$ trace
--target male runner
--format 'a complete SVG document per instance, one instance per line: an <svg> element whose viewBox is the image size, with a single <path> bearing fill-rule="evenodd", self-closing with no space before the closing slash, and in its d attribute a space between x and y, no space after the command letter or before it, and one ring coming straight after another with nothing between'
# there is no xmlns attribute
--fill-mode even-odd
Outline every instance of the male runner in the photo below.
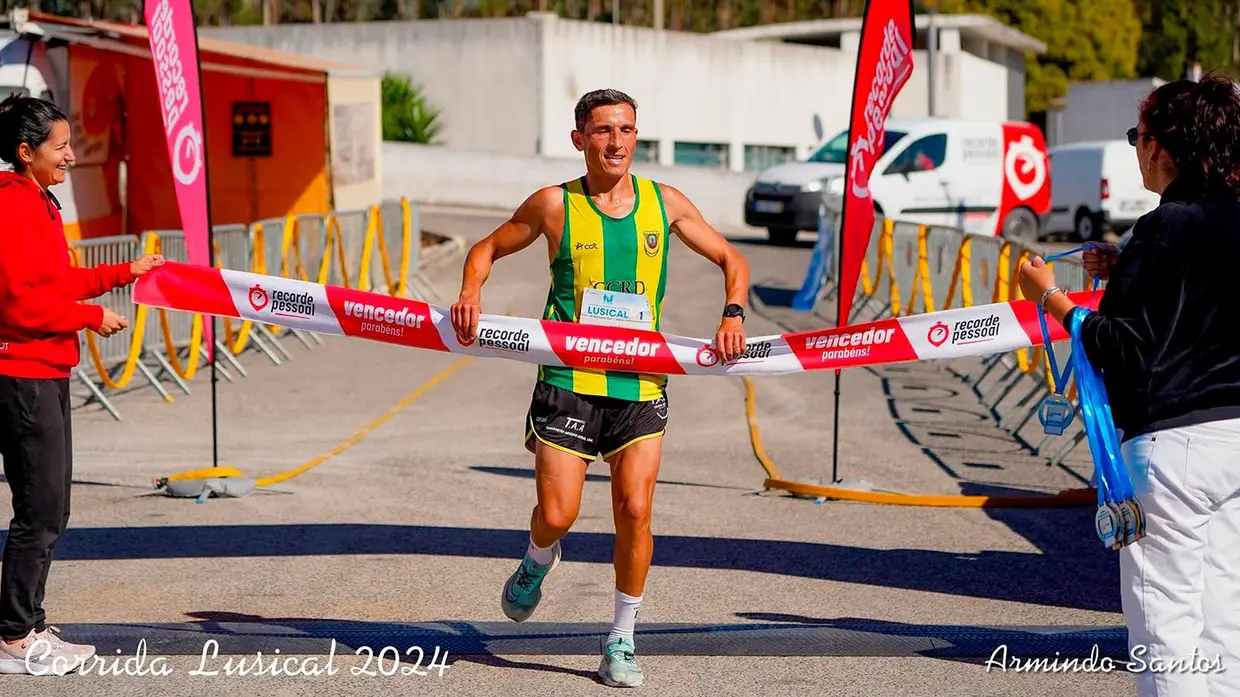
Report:
<svg viewBox="0 0 1240 697"><path fill-rule="evenodd" d="M629 173L637 137L635 101L626 94L611 89L589 92L577 102L572 142L584 154L585 176L536 191L495 231L471 247L465 262L459 300L450 308L454 329L463 345L477 338L481 291L494 261L528 247L540 236L546 237L552 279L543 318L557 321L603 323L597 316L623 313L644 319L646 329L658 330L666 284L668 243L673 232L690 248L722 267L727 291L714 347L724 362L738 358L745 350L743 306L749 285L748 262L704 220L695 206L677 189ZM587 466L599 455L610 465L615 530L615 607L612 631L603 642L600 676L610 686L638 686L644 675L635 661L634 627L652 555L651 507L668 413L665 375L540 366L526 422L526 448L534 453L537 503L532 513L530 541L521 565L502 588L501 609L518 623L530 617L540 600L542 580L561 558L560 539L568 532L578 515ZM610 312L590 312L604 304Z"/></svg>

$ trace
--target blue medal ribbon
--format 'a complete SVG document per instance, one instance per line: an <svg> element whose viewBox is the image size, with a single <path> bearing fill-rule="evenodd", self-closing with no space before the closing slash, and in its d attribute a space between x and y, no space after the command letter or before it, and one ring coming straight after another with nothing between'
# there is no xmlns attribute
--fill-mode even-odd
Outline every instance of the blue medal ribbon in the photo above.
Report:
<svg viewBox="0 0 1240 697"><path fill-rule="evenodd" d="M1096 530L1104 545L1114 549L1133 543L1144 535L1144 516L1123 460L1121 448L1102 374L1089 360L1084 349L1080 331L1084 321L1093 311L1082 306L1070 312L1066 328L1070 337L1071 352L1064 372L1060 375L1050 339L1044 309L1039 307L1039 318L1052 373L1054 394L1044 402L1039 414L1048 433L1058 428L1058 436L1072 420L1074 413L1069 402L1066 420L1063 415L1062 403L1068 403L1062 392L1070 375L1075 372L1080 411L1095 468L1098 508L1095 520ZM1045 257L1047 262L1074 254L1088 248L1088 244L1075 249ZM1093 290L1097 291L1101 279L1094 277Z"/></svg>

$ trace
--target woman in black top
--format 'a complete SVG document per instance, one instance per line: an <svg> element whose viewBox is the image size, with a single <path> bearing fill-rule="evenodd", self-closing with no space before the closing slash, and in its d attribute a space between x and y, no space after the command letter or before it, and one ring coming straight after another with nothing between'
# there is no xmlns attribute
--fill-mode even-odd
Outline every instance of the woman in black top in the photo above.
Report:
<svg viewBox="0 0 1240 697"><path fill-rule="evenodd" d="M1146 188L1161 195L1160 206L1138 220L1124 249L1108 246L1085 253L1086 270L1108 280L1098 311L1085 318L1079 329L1086 356L1102 372L1127 468L1146 519L1146 536L1120 550L1122 605L1129 636L1130 669L1137 671L1140 695L1198 697L1240 694L1240 335L1240 300L1236 295L1236 264L1240 257L1240 95L1234 82L1210 75L1199 82L1184 80L1160 86L1141 104L1137 126L1128 132ZM1051 317L1070 328L1072 312L1082 312L1055 286L1052 273L1040 258L1021 266L1020 285L1025 297L1040 303Z"/></svg>

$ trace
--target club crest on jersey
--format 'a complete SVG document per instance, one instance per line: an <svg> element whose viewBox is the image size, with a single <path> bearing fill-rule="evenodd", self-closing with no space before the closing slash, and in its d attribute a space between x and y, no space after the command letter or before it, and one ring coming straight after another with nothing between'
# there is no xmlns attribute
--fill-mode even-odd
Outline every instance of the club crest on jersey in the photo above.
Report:
<svg viewBox="0 0 1240 697"><path fill-rule="evenodd" d="M655 231L648 231L643 233L644 241L644 250L648 257L656 257L659 251L659 234Z"/></svg>

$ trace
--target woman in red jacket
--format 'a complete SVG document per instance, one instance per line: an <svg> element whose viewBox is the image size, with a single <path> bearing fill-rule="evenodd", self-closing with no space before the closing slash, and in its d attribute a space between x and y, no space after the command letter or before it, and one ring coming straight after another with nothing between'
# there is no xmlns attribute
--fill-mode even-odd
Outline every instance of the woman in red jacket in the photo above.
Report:
<svg viewBox="0 0 1240 697"><path fill-rule="evenodd" d="M70 145L70 127L63 111L46 100L13 96L0 104L0 159L12 165L13 171L0 172L0 450L14 510L0 565L0 673L64 674L94 655L94 647L65 642L47 625L42 602L55 544L65 530L69 516L72 457L69 376L80 359L79 330L88 329L106 338L129 326L127 320L103 306L79 303L130 283L164 261L156 254L128 263L85 269L72 267L57 200L47 188L63 182L74 157Z"/></svg>

